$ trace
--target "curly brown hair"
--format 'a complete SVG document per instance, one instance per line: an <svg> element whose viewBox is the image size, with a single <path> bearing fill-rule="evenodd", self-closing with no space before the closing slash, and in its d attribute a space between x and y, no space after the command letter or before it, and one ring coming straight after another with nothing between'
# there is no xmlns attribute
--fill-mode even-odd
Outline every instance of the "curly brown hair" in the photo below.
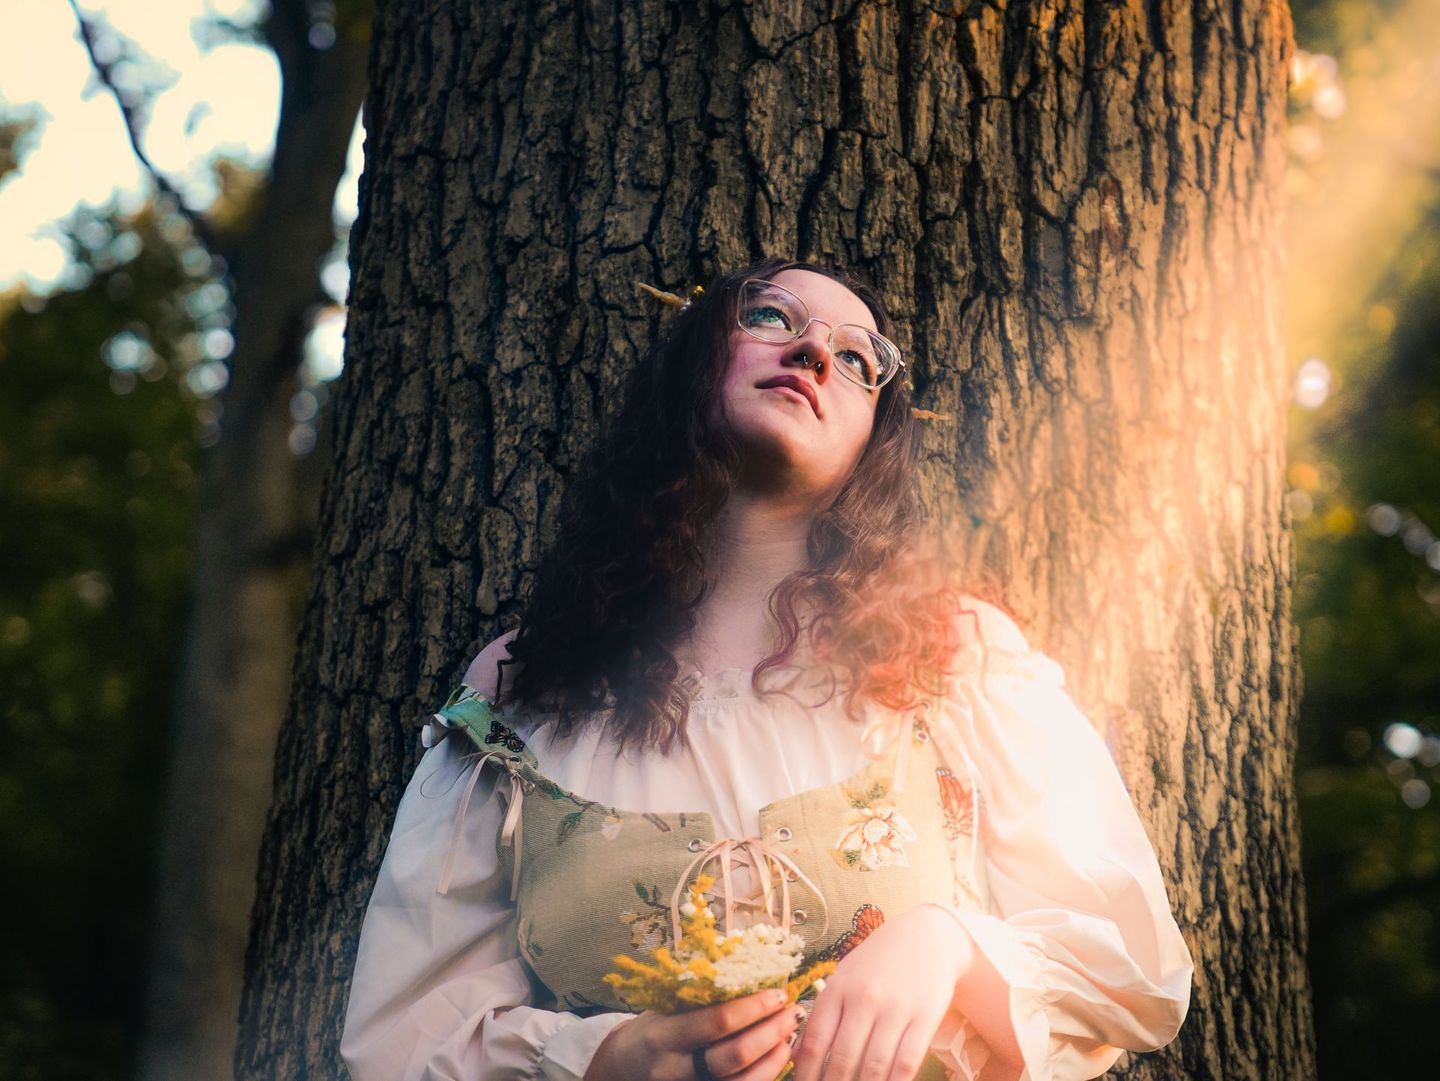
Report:
<svg viewBox="0 0 1440 1081"><path fill-rule="evenodd" d="M702 542L738 476L742 455L731 433L708 407L719 393L729 355L735 301L741 282L795 268L816 272L842 283L867 305L881 334L890 334L890 321L876 290L851 271L797 260L768 258L718 277L669 320L624 387L619 410L564 492L557 533L540 564L505 665L519 665L502 698L555 709L558 736L600 719L621 745L658 746L664 752L684 736L689 703L673 648L692 628L707 586ZM881 387L870 437L851 475L808 532L809 565L784 579L771 595L769 609L779 631L778 646L751 674L755 691L766 694L763 673L794 661L803 638L812 662L830 669L853 717L866 697L888 708L910 708L937 692L960 643L961 588L938 574L935 547L921 544L922 515L915 484L920 440L904 375ZM812 615L802 628L799 610Z"/></svg>

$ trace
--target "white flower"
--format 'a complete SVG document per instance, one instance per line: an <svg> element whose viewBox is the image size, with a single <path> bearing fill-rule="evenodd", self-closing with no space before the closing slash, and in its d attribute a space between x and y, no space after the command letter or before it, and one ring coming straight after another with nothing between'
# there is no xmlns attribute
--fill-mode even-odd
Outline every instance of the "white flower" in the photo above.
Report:
<svg viewBox="0 0 1440 1081"><path fill-rule="evenodd" d="M727 942L739 939L737 945L715 963L714 985L720 990L742 994L765 987L781 985L792 976L803 960L804 942L799 936L768 924L757 924L743 930L732 931L726 935Z"/></svg>
<svg viewBox="0 0 1440 1081"><path fill-rule="evenodd" d="M682 915L687 918L693 917L696 913L697 909L694 903L690 901L686 901L679 906L679 910Z"/></svg>
<svg viewBox="0 0 1440 1081"><path fill-rule="evenodd" d="M669 943L671 939L671 927L667 912L625 912L620 919L631 927L632 947L642 950L650 950Z"/></svg>
<svg viewBox="0 0 1440 1081"><path fill-rule="evenodd" d="M878 800L866 806L851 810L844 829L835 847L840 852L857 852L860 865L873 870L893 866L908 866L902 842L918 840L915 831L893 802Z"/></svg>

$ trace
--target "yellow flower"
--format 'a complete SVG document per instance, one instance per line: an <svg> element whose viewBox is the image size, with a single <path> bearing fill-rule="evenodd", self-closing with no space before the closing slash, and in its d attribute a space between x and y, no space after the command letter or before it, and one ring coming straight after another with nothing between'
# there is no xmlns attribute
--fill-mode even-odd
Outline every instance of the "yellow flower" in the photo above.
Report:
<svg viewBox="0 0 1440 1081"><path fill-rule="evenodd" d="M690 901L682 907L682 935L673 952L663 946L652 950L653 962L648 964L626 955L617 955L613 961L620 971L608 973L603 979L630 1008L669 1014L724 1001L771 987L785 987L789 1001L794 1002L817 980L835 971L835 962L819 963L797 977L794 972L802 962L803 944L800 937L763 924L721 935L704 895L715 884L712 876L701 875L690 885Z"/></svg>

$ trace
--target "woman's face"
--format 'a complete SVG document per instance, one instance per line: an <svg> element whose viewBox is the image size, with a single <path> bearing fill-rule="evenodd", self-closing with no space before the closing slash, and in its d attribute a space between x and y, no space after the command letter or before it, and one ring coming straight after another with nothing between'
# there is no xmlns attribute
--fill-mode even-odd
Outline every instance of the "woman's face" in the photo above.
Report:
<svg viewBox="0 0 1440 1081"><path fill-rule="evenodd" d="M735 326L730 335L730 361L722 386L722 411L746 455L746 479L759 487L804 488L833 496L851 474L870 436L881 391L868 389L836 371L836 361L827 344L832 326L848 323L879 330L867 305L840 282L811 271L790 268L768 279L799 297L808 308L813 321L798 339L780 344L758 340Z"/></svg>

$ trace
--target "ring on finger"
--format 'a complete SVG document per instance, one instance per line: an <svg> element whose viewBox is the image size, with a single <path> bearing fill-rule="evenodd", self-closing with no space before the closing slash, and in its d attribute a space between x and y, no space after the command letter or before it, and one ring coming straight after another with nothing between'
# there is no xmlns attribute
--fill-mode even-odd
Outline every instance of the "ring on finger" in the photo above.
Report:
<svg viewBox="0 0 1440 1081"><path fill-rule="evenodd" d="M703 1045L694 1049L692 1053L692 1063L694 1071L699 1081L720 1081L711 1071L705 1056L709 1045Z"/></svg>

